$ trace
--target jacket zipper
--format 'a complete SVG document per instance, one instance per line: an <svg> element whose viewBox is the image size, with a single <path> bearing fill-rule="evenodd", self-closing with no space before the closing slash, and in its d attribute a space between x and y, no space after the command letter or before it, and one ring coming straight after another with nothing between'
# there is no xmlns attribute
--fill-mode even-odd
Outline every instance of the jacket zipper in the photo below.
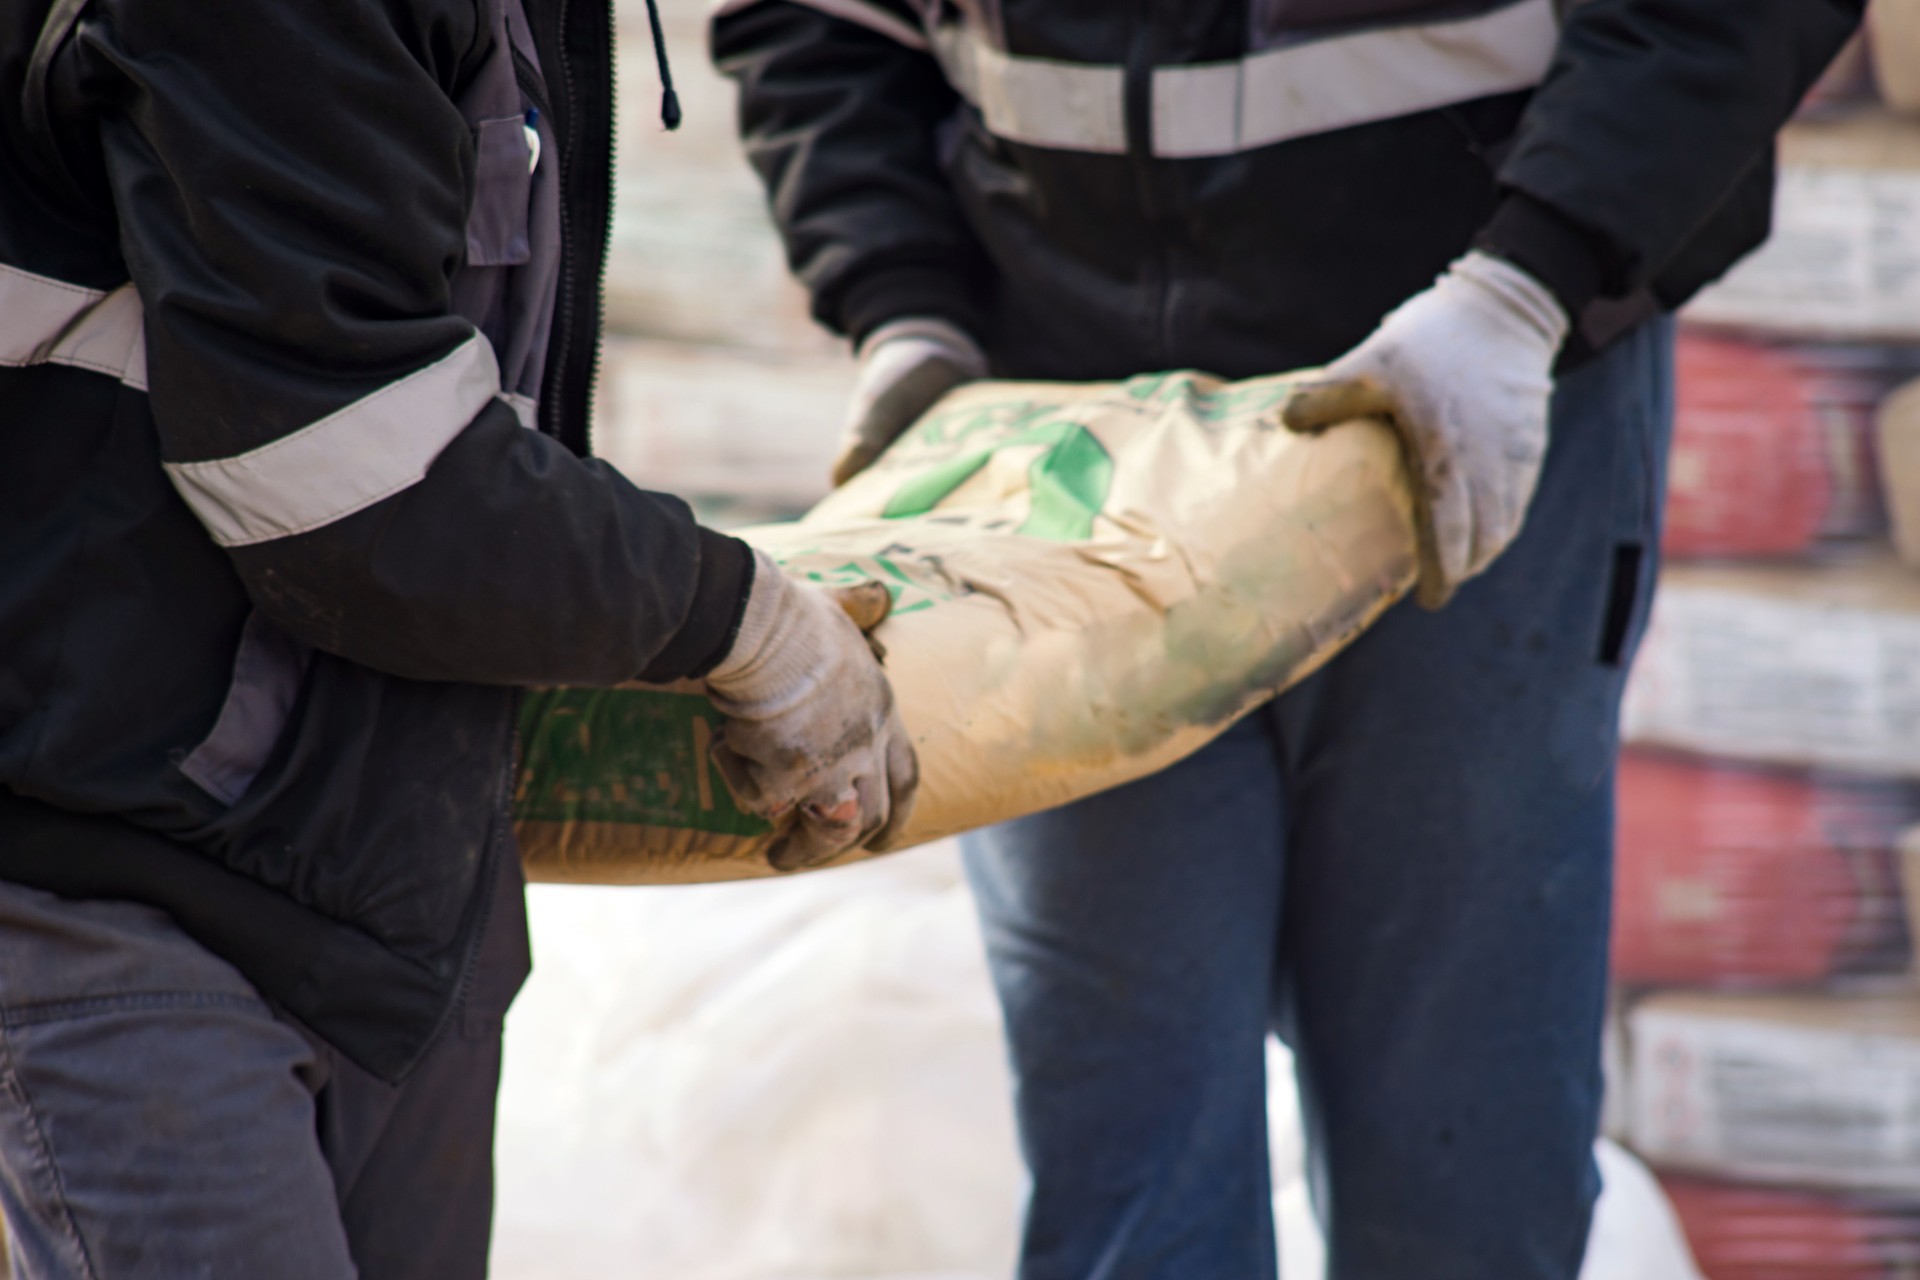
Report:
<svg viewBox="0 0 1920 1280"><path fill-rule="evenodd" d="M611 65L615 19L607 0L558 0L558 19L541 53L556 62L564 115L548 115L559 126L562 197L561 236L562 262L555 330L549 349L547 387L541 410L542 428L580 455L590 452L594 384L598 368L613 190L614 79ZM597 7L603 19L601 30L587 39L597 41L597 49L579 51L594 54L600 72L601 110L588 110L575 69L572 42L578 29L571 19L575 5ZM582 296L581 258L597 245L591 296ZM584 175L595 164L601 165L605 184L593 192L584 188Z"/></svg>
<svg viewBox="0 0 1920 1280"><path fill-rule="evenodd" d="M573 177L579 162L578 119L581 110L575 90L570 59L566 46L570 0L560 0L557 51L561 74L561 93L568 106L565 122L567 137L561 151L561 191L563 203L561 214L562 272L558 313L559 328L549 358L553 366L549 382L556 389L547 406L547 431L556 437L565 440L565 406L572 397L568 380L570 372L568 363L576 305L578 251L574 242Z"/></svg>
<svg viewBox="0 0 1920 1280"><path fill-rule="evenodd" d="M591 455L594 396L601 356L606 312L605 301L613 217L617 193L616 152L617 118L617 68L614 62L617 34L617 24L612 3L608 0L603 6L605 36L604 45L609 63L606 79L606 136L603 151L605 158L601 246L596 265L593 295L593 341L586 371L587 386L585 411L581 421L581 453ZM664 44L656 47L664 66Z"/></svg>

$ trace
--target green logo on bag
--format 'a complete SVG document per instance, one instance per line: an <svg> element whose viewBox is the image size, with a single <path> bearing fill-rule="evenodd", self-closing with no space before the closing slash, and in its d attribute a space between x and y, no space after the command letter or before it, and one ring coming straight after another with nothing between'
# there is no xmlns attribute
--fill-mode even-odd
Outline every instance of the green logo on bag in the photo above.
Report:
<svg viewBox="0 0 1920 1280"><path fill-rule="evenodd" d="M548 823L593 822L696 830L727 835L752 836L772 830L765 821L739 810L709 756L722 717L706 698L692 694L646 689L545 688L528 691L522 701L519 724L522 760L514 806L515 820Z"/></svg>
<svg viewBox="0 0 1920 1280"><path fill-rule="evenodd" d="M1048 446L1030 468L1031 511L1017 532L1025 536L1058 541L1078 541L1091 537L1094 520L1107 501L1113 478L1113 459L1101 442L1082 425L1056 420L1028 428L990 445L967 452L938 465L901 486L883 510L883 517L893 519L928 514L983 467L1000 450L1038 444Z"/></svg>

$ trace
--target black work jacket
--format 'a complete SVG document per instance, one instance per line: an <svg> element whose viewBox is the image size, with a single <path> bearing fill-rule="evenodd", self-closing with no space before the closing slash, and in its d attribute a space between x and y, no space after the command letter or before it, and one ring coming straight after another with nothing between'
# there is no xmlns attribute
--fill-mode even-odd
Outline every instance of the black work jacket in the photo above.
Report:
<svg viewBox="0 0 1920 1280"><path fill-rule="evenodd" d="M725 0L711 27L716 63L739 82L742 133L819 320L857 338L902 315L940 315L976 333L1002 375L1105 379L1178 366L1241 377L1329 361L1476 241L1541 276L1577 318L1574 356L1660 309L1675 307L1767 235L1774 135L1859 21L1863 0L1117 0Z"/></svg>
<svg viewBox="0 0 1920 1280"><path fill-rule="evenodd" d="M641 491L586 454L610 188L612 22L606 0L403 0L377 5L308 0L207 7L148 0L13 0L0 6L0 709L0 877L69 894L131 897L159 904L269 995L376 1073L398 1079L435 1035L471 969L476 941L515 854L508 814L517 685L692 675L724 651L751 572L743 544L701 530L679 500Z"/></svg>

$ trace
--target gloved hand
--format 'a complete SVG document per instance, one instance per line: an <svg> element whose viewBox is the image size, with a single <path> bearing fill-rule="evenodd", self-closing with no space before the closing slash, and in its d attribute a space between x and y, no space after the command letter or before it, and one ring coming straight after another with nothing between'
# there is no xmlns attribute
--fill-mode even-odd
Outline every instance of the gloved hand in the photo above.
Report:
<svg viewBox="0 0 1920 1280"><path fill-rule="evenodd" d="M726 718L713 760L743 809L773 821L797 810L792 827L768 852L775 869L792 870L823 863L856 847L879 848L907 822L918 783L917 760L898 713L889 681L865 632L884 620L890 601L886 588L876 583L829 590L792 581L765 553L755 552L757 566L733 650L706 677L710 698Z"/></svg>
<svg viewBox="0 0 1920 1280"><path fill-rule="evenodd" d="M1284 423L1294 431L1315 432L1358 416L1383 416L1397 429L1414 473L1421 572L1417 597L1428 609L1442 606L1462 581L1482 571L1518 534L1538 480L1546 448L1553 363L1570 327L1566 312L1545 285L1510 263L1475 250L1455 262L1435 284L1392 311L1372 335L1296 393L1284 409Z"/></svg>
<svg viewBox="0 0 1920 1280"><path fill-rule="evenodd" d="M868 335L859 348L860 367L838 455L832 467L832 481L836 488L870 465L900 434L952 387L985 376L986 358L972 338L951 323L933 318L908 318L888 323Z"/></svg>

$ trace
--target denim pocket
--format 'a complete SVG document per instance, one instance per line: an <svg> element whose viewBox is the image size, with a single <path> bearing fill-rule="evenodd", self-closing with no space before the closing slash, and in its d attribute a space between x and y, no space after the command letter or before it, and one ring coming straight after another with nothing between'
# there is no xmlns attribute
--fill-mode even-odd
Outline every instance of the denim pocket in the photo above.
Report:
<svg viewBox="0 0 1920 1280"><path fill-rule="evenodd" d="M1615 545L1600 639L1596 658L1603 666L1616 667L1621 666L1629 636L1640 613L1641 588L1646 547L1638 542L1622 542Z"/></svg>
<svg viewBox="0 0 1920 1280"><path fill-rule="evenodd" d="M1662 315L1645 322L1619 340L1622 347L1632 346L1638 354L1631 360L1613 357L1640 386L1619 426L1625 436L1616 455L1614 542L1609 584L1596 657L1602 665L1623 669L1630 664L1646 625L1658 576L1665 496L1667 456L1671 439L1673 407L1673 320Z"/></svg>

